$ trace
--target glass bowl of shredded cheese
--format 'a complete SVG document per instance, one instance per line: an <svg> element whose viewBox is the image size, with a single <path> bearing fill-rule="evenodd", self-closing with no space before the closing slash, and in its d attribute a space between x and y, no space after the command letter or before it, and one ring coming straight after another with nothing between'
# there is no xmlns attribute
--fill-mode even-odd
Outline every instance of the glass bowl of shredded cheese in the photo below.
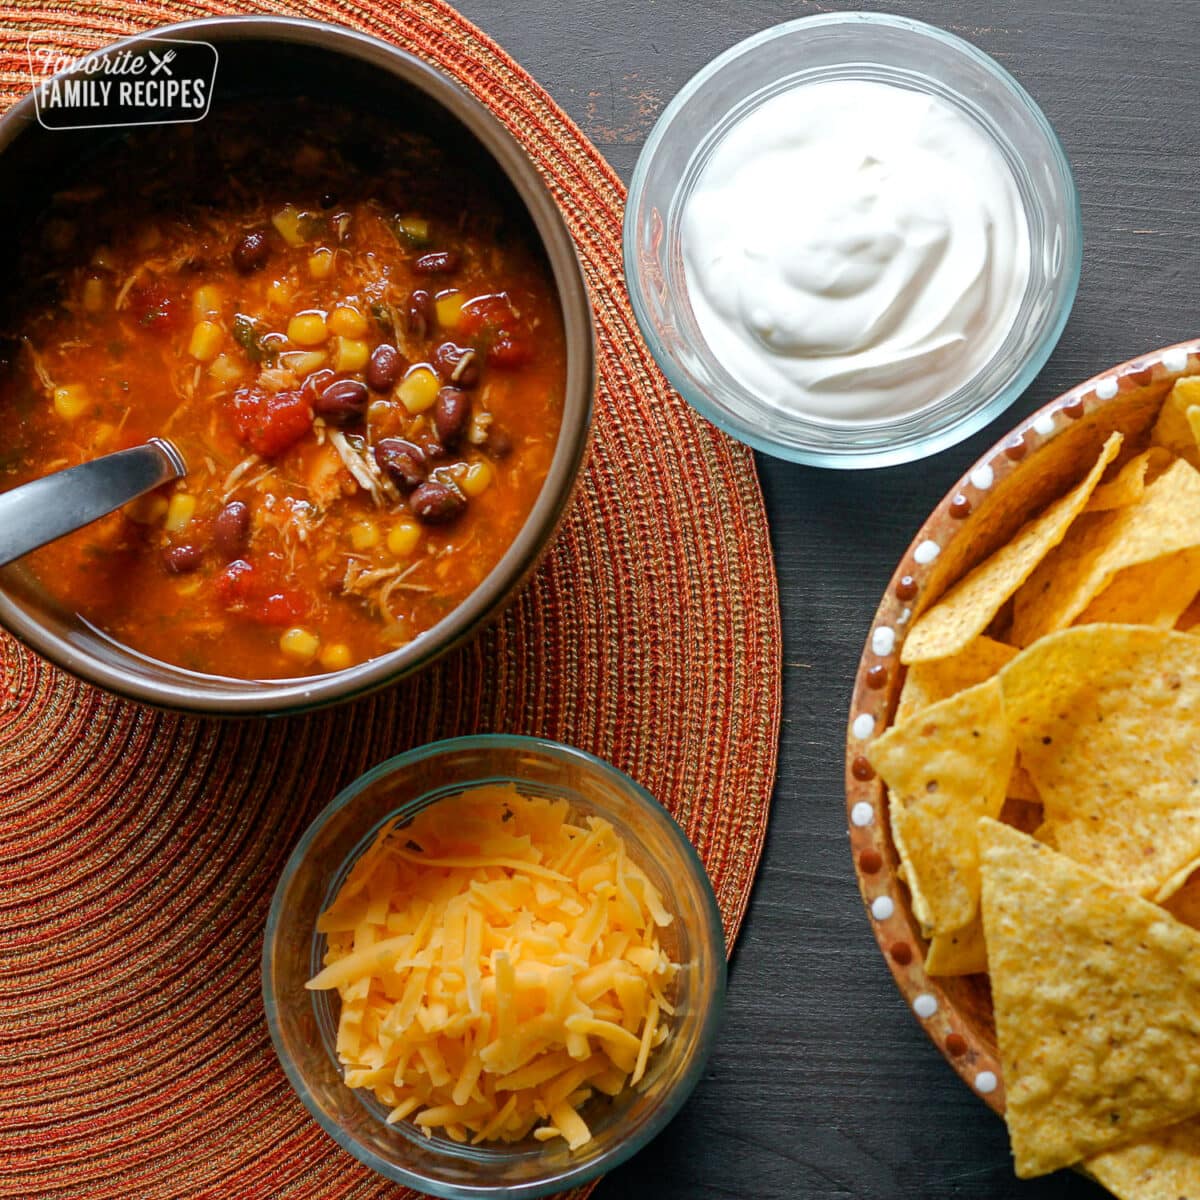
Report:
<svg viewBox="0 0 1200 1200"><path fill-rule="evenodd" d="M264 936L263 998L272 1041L289 1080L316 1120L339 1144L384 1176L440 1197L534 1197L570 1188L607 1171L637 1151L671 1120L700 1077L719 1024L725 988L724 939L715 897L698 855L670 814L630 777L583 751L543 739L485 734L435 743L390 759L348 786L313 822L292 854L275 892Z"/></svg>

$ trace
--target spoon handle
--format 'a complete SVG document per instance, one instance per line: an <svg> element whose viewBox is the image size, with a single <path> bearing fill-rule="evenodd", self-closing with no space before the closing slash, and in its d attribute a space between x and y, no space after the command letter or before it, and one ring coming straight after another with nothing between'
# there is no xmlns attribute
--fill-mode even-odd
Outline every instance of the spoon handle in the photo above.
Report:
<svg viewBox="0 0 1200 1200"><path fill-rule="evenodd" d="M180 478L186 473L186 463L175 447L164 439L152 438L144 444L53 473L0 494L0 567L39 547L96 520L164 483Z"/></svg>

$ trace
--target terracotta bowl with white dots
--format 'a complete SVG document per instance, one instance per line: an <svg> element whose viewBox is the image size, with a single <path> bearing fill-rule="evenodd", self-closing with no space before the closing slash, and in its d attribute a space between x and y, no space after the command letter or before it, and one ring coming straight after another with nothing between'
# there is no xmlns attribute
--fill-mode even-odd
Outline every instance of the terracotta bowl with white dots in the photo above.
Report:
<svg viewBox="0 0 1200 1200"><path fill-rule="evenodd" d="M965 1081L999 1114L1005 1104L988 980L983 976L931 978L925 973L926 946L912 912L909 892L897 875L898 859L888 820L885 790L864 754L870 741L891 724L904 674L899 654L911 623L973 567L1009 540L1023 523L1072 486L1094 462L1107 435L1117 429L1131 442L1147 434L1165 394L1180 375L1200 374L1199 339L1161 349L1107 370L1052 401L995 444L939 502L901 559L875 615L859 665L848 720L845 773L848 822L855 869L874 933L900 990L931 1039Z"/></svg>

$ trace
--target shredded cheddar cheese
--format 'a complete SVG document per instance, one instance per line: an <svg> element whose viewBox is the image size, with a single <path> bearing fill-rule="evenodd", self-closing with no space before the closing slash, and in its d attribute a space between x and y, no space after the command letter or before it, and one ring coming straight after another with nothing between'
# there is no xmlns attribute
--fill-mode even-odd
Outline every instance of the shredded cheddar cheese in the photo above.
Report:
<svg viewBox="0 0 1200 1200"><path fill-rule="evenodd" d="M625 844L611 824L595 816L573 825L566 800L524 796L511 785L488 785L439 801L402 828L388 826L356 864L317 928L329 941L323 968L306 987L338 990L341 1006L336 1046L348 1087L370 1088L389 1109L389 1123L409 1119L430 1135L436 1127L456 1142L564 1138L573 1150L592 1138L580 1109L597 1094L612 1097L643 1080L652 1054L667 1039L672 987L677 968L659 942L658 931L672 921L655 886L627 855Z"/></svg>

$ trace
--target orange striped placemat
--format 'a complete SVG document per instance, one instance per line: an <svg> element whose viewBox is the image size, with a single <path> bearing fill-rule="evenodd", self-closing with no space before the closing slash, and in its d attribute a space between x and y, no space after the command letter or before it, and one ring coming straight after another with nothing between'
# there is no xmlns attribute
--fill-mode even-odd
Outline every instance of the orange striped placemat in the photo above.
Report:
<svg viewBox="0 0 1200 1200"><path fill-rule="evenodd" d="M595 148L525 72L486 36L442 2L329 1L239 10L290 13L348 24L409 49L468 86L511 128L552 186L578 244L595 303L600 380L594 453L564 529L521 600L479 640L416 679L335 711L282 720L221 723L150 712L80 685L0 634L0 1147L0 1197L398 1197L412 1194L375 1176L338 1148L309 1118L281 1075L268 1039L259 993L260 938L269 900L284 861L307 823L341 787L378 760L431 739L478 731L516 731L553 737L592 750L631 773L673 810L706 861L732 942L743 916L762 845L774 777L780 710L781 636L768 528L751 455L696 417L666 385L637 333L624 288L620 248L624 189ZM28 91L24 40L48 30L74 54L155 25L234 10L220 3L89 0L0 5L0 105Z"/></svg>

